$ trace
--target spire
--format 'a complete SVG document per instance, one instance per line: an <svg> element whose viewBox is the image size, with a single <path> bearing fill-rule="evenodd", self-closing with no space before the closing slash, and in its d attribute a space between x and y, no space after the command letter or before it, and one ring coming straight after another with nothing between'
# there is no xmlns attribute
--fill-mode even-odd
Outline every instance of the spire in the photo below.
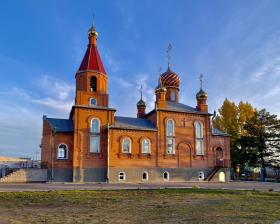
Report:
<svg viewBox="0 0 280 224"><path fill-rule="evenodd" d="M79 71L92 70L100 72L104 74L106 74L102 61L97 48L97 38L98 34L95 28L94 23L94 15L92 18L92 22L91 27L88 32L88 38L89 42L88 47L81 64L79 70Z"/></svg>
<svg viewBox="0 0 280 224"><path fill-rule="evenodd" d="M95 28L94 23L94 14L92 17L92 23L91 27L88 32L88 36L89 40L93 37L93 41L95 38L94 44L96 44L96 39L97 41L98 34Z"/></svg>
<svg viewBox="0 0 280 224"><path fill-rule="evenodd" d="M202 91L203 87L202 89L203 85L203 74L200 74L199 78L200 82L200 88Z"/></svg>
<svg viewBox="0 0 280 224"><path fill-rule="evenodd" d="M142 106L146 107L146 104L144 100L143 102L143 85L141 85L140 90L141 97L137 104L137 107Z"/></svg>
<svg viewBox="0 0 280 224"><path fill-rule="evenodd" d="M200 82L200 91L196 94L197 100L199 98L203 98L207 99L208 95L203 89L203 74L200 74L199 78Z"/></svg>
<svg viewBox="0 0 280 224"><path fill-rule="evenodd" d="M167 50L168 60L168 69L166 70L170 71L170 67L171 63L170 64L171 59L171 55L170 54L172 47L173 46L169 43Z"/></svg>

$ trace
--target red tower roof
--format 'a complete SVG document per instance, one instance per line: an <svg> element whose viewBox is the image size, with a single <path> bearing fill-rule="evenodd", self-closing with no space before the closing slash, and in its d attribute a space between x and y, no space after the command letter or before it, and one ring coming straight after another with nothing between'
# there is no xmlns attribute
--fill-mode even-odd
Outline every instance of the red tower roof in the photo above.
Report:
<svg viewBox="0 0 280 224"><path fill-rule="evenodd" d="M81 64L79 68L79 71L89 70L93 70L106 74L102 61L97 48L97 38L98 34L95 29L94 25L92 25L92 26L88 32L88 36L89 42L87 49Z"/></svg>
<svg viewBox="0 0 280 224"><path fill-rule="evenodd" d="M79 71L88 70L93 70L98 71L104 74L106 74L101 58L98 51L97 46L93 44L89 44L83 59L81 64L79 68Z"/></svg>

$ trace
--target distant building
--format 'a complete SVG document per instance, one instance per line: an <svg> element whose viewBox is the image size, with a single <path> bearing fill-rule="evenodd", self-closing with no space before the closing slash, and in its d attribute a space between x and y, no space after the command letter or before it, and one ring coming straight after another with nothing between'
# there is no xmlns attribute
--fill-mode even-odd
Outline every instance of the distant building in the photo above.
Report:
<svg viewBox="0 0 280 224"><path fill-rule="evenodd" d="M81 64L76 74L76 98L68 119L63 119L43 117L42 156L42 163L49 171L49 176L53 181L88 182L154 182L203 180L213 176L218 173L221 178L227 180L229 176L230 158L230 138L227 134L211 127L211 115L208 111L207 100L208 96L201 86L196 96L197 106L193 107L180 103L180 76L171 70L169 62L166 71L159 76L159 81L155 89L156 100L155 107L152 111L146 112L146 104L142 97L137 104L137 118L115 116L116 109L109 107L108 82L108 77L97 49L97 33L93 25L88 33L89 44Z"/></svg>

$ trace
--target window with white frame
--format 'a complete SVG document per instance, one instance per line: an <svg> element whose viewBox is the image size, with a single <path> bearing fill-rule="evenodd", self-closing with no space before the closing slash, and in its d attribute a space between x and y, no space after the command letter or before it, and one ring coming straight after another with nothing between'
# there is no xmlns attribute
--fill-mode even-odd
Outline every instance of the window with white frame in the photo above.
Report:
<svg viewBox="0 0 280 224"><path fill-rule="evenodd" d="M90 105L94 106L97 105L97 100L94 98L90 98Z"/></svg>
<svg viewBox="0 0 280 224"><path fill-rule="evenodd" d="M124 138L122 144L122 152L125 153L131 153L131 142L130 138Z"/></svg>
<svg viewBox="0 0 280 224"><path fill-rule="evenodd" d="M118 176L118 180L121 181L125 181L126 180L126 176L125 172L120 172Z"/></svg>
<svg viewBox="0 0 280 224"><path fill-rule="evenodd" d="M167 150L167 154L174 154L175 152L175 146L174 129L174 121L170 119L168 119L166 125L166 134Z"/></svg>
<svg viewBox="0 0 280 224"><path fill-rule="evenodd" d="M163 180L165 181L169 181L170 175L169 177L169 172L165 171L163 174Z"/></svg>
<svg viewBox="0 0 280 224"><path fill-rule="evenodd" d="M148 181L149 176L148 178L148 172L144 171L142 174L142 181Z"/></svg>
<svg viewBox="0 0 280 224"><path fill-rule="evenodd" d="M94 117L91 121L90 136L90 152L97 153L101 152L100 151L100 123L99 119L95 118Z"/></svg>
<svg viewBox="0 0 280 224"><path fill-rule="evenodd" d="M151 146L150 141L149 139L143 139L142 142L142 153L145 154L149 154L150 152L150 144Z"/></svg>
<svg viewBox="0 0 280 224"><path fill-rule="evenodd" d="M203 142L203 127L201 122L195 122L195 132L196 144L195 142L196 146L196 155L204 155Z"/></svg>
<svg viewBox="0 0 280 224"><path fill-rule="evenodd" d="M60 144L58 148L57 158L60 159L67 159L68 155L68 149L66 144Z"/></svg>

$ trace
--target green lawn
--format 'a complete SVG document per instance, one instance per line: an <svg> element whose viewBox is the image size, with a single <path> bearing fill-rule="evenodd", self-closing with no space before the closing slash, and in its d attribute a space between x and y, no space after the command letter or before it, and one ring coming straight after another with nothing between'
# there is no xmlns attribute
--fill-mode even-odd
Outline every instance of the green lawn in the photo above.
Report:
<svg viewBox="0 0 280 224"><path fill-rule="evenodd" d="M280 219L280 193L272 192L240 191L212 190L186 189L167 189L165 190L127 190L105 191L62 191L40 192L6 193L0 193L0 224L7 223L112 223L119 223L123 224L128 223L194 223L272 223Z"/></svg>

